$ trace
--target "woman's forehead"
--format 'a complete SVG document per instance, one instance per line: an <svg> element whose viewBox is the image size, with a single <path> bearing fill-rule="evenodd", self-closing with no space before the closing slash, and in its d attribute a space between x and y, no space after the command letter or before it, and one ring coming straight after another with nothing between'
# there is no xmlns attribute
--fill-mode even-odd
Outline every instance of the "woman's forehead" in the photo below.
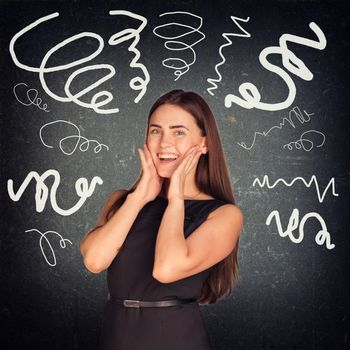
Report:
<svg viewBox="0 0 350 350"><path fill-rule="evenodd" d="M152 114L149 121L149 124L157 124L165 127L175 125L182 125L180 124L191 126L196 124L195 119L192 114L183 109L183 108L176 105L165 104L157 108Z"/></svg>

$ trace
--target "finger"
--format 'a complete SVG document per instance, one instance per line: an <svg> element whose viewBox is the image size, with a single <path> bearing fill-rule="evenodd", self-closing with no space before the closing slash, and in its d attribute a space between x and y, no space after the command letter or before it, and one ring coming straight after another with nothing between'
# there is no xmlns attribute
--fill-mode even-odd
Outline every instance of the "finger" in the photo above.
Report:
<svg viewBox="0 0 350 350"><path fill-rule="evenodd" d="M156 167L152 156L146 143L144 143L145 153L147 161L150 166L156 170Z"/></svg>
<svg viewBox="0 0 350 350"><path fill-rule="evenodd" d="M147 161L146 160L146 159L145 155L142 149L141 148L137 148L140 158L141 162L142 169L145 170Z"/></svg>
<svg viewBox="0 0 350 350"><path fill-rule="evenodd" d="M190 160L191 160L195 153L197 148L197 146L194 146L190 148L185 154L183 161L183 166L186 166Z"/></svg>
<svg viewBox="0 0 350 350"><path fill-rule="evenodd" d="M194 152L188 163L186 164L185 171L187 175L198 163L201 155L202 154L200 150L198 148L198 150Z"/></svg>
<svg viewBox="0 0 350 350"><path fill-rule="evenodd" d="M144 151L147 159L150 159L151 158L151 154L148 148L146 143L144 143Z"/></svg>
<svg viewBox="0 0 350 350"><path fill-rule="evenodd" d="M177 169L176 170L180 172L182 172L182 171L186 173L186 168L187 170L188 166L191 162L194 156L195 151L192 151L187 154L179 165Z"/></svg>
<svg viewBox="0 0 350 350"><path fill-rule="evenodd" d="M188 155L189 159L193 159L191 158L196 155L198 150L199 150L199 146L197 145L196 145L191 148L190 149Z"/></svg>
<svg viewBox="0 0 350 350"><path fill-rule="evenodd" d="M193 146L187 150L186 154L185 152L185 157L192 154L196 149L197 149L198 145L195 145Z"/></svg>
<svg viewBox="0 0 350 350"><path fill-rule="evenodd" d="M153 165L155 167L154 161L150 151L149 150L149 149L146 143L144 143L144 145L145 153L148 164L152 166Z"/></svg>
<svg viewBox="0 0 350 350"><path fill-rule="evenodd" d="M192 146L194 147L189 148L184 155L183 158L180 163L177 167L175 171L174 170L174 175L179 174L177 173L185 172L187 165L190 161L193 156L193 154L196 148L196 146Z"/></svg>
<svg viewBox="0 0 350 350"><path fill-rule="evenodd" d="M142 149L146 163L147 165L149 162L149 151L148 151L146 143L144 143L143 146L143 151Z"/></svg>

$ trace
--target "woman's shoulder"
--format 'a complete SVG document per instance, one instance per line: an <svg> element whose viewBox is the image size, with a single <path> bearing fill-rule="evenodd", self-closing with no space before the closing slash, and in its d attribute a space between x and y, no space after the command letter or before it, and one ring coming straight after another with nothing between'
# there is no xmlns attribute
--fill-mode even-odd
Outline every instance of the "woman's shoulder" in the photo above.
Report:
<svg viewBox="0 0 350 350"><path fill-rule="evenodd" d="M216 198L206 193L202 193L201 195L196 198L199 202L206 203L207 201L208 206L214 208L210 212L207 218L208 219L227 220L228 218L232 218L236 221L243 222L243 213L241 209L235 204L227 200Z"/></svg>
<svg viewBox="0 0 350 350"><path fill-rule="evenodd" d="M227 220L231 220L242 222L244 217L242 210L235 204L220 200L219 201L223 203L210 212L209 216L208 214L208 219Z"/></svg>

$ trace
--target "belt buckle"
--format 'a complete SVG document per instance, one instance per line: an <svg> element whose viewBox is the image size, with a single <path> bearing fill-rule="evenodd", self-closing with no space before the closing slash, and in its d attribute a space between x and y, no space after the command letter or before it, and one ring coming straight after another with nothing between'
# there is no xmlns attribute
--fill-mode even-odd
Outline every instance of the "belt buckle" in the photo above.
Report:
<svg viewBox="0 0 350 350"><path fill-rule="evenodd" d="M138 300L130 300L127 299L123 300L123 305L126 307L140 308L140 301Z"/></svg>

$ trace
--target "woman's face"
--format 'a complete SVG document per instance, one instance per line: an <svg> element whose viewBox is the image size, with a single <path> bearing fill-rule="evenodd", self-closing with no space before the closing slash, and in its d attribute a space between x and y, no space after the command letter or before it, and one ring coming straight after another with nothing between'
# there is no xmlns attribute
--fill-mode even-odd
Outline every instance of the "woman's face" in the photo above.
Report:
<svg viewBox="0 0 350 350"><path fill-rule="evenodd" d="M157 108L153 113L150 118L147 139L147 145L151 153L153 161L158 172L159 176L168 178L181 162L186 152L194 145L205 146L205 137L201 136L200 128L197 125L193 116L187 111L176 105L168 104L164 104ZM202 153L206 153L206 148L201 148Z"/></svg>

